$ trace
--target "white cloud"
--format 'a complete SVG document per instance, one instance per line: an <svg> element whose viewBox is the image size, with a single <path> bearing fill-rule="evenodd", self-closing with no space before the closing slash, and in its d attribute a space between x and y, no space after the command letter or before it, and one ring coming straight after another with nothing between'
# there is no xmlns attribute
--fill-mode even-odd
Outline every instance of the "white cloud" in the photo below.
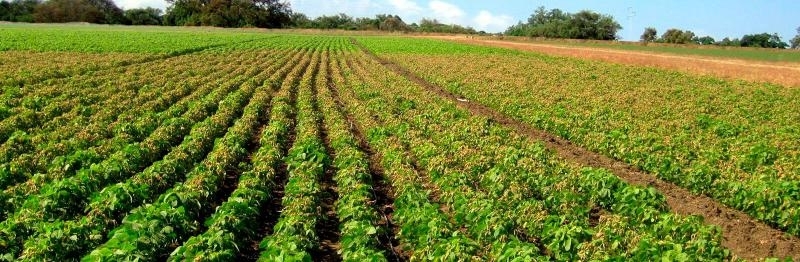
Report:
<svg viewBox="0 0 800 262"><path fill-rule="evenodd" d="M161 9L163 12L166 8L167 4L164 0L116 0L114 1L117 5L117 6L123 9L141 8L150 7Z"/></svg>
<svg viewBox="0 0 800 262"><path fill-rule="evenodd" d="M489 32L502 32L510 26L514 24L514 18L510 16L506 15L494 15L488 11L482 9L477 16L473 20L477 30L481 30Z"/></svg>
<svg viewBox="0 0 800 262"><path fill-rule="evenodd" d="M419 13L423 11L423 8L419 6L416 2L408 0L389 0L389 3L401 14L415 14Z"/></svg>
<svg viewBox="0 0 800 262"><path fill-rule="evenodd" d="M441 23L442 22L448 24L462 24L465 12L457 6L446 2L437 0L429 1L429 6L434 16L433 18L439 19Z"/></svg>
<svg viewBox="0 0 800 262"><path fill-rule="evenodd" d="M293 11L303 13L312 18L323 15L335 15L340 13L344 13L350 16L357 17L370 16L374 15L373 11L380 7L379 5L370 0L327 0L323 1L317 0L288 0L291 6Z"/></svg>

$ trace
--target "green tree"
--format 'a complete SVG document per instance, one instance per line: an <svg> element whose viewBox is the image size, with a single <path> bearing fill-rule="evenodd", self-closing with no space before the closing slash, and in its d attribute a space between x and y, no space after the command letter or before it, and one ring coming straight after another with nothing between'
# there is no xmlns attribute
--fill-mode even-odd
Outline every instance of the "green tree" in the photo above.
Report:
<svg viewBox="0 0 800 262"><path fill-rule="evenodd" d="M616 34L622 27L611 16L601 14L586 10L573 14L568 13L558 9L553 9L548 11L543 7L538 7L528 19L526 24L521 22L516 25L510 27L506 30L505 34L509 35L535 37L562 38L585 39L610 40L614 40L618 38Z"/></svg>
<svg viewBox="0 0 800 262"><path fill-rule="evenodd" d="M311 28L312 26L312 22L308 17L308 16L302 13L296 12L295 12L291 14L290 19L290 26L296 28Z"/></svg>
<svg viewBox="0 0 800 262"><path fill-rule="evenodd" d="M35 22L52 23L77 22L100 23L104 23L105 15L96 7L92 5L87 1L83 0L51 0L37 6L33 16Z"/></svg>
<svg viewBox="0 0 800 262"><path fill-rule="evenodd" d="M773 34L766 33L757 34L745 35L741 38L741 46L746 47L776 48L787 48L789 45L781 40L780 36L777 33Z"/></svg>
<svg viewBox="0 0 800 262"><path fill-rule="evenodd" d="M50 0L36 6L33 15L34 22L46 22L50 23L57 22L83 22L103 24L128 24L129 22L125 17L122 10L118 7L110 0Z"/></svg>
<svg viewBox="0 0 800 262"><path fill-rule="evenodd" d="M21 22L34 22L33 14L36 8L40 4L40 0L20 0L8 1L2 0L4 1L0 1L0 21Z"/></svg>
<svg viewBox="0 0 800 262"><path fill-rule="evenodd" d="M424 18L420 20L418 31L421 32L449 33L454 34L477 34L477 31L470 27L465 27L460 25L454 24L444 24L435 19L428 19Z"/></svg>
<svg viewBox="0 0 800 262"><path fill-rule="evenodd" d="M329 16L325 15L315 18L312 23L314 28L321 29L343 29L356 30L357 28L354 18L347 15L343 13L339 13L341 14Z"/></svg>
<svg viewBox="0 0 800 262"><path fill-rule="evenodd" d="M701 37L695 37L691 40L694 42L701 45L712 45L715 43L715 39L713 37L709 36L705 36Z"/></svg>
<svg viewBox="0 0 800 262"><path fill-rule="evenodd" d="M797 30L797 35L793 38L790 40L792 49L796 49L800 48L800 27L799 27L795 30Z"/></svg>
<svg viewBox="0 0 800 262"><path fill-rule="evenodd" d="M132 25L162 25L162 10L154 8L147 7L149 8L137 8L133 9L125 10L124 15L129 20Z"/></svg>
<svg viewBox="0 0 800 262"><path fill-rule="evenodd" d="M647 27L644 31L640 38L642 42L646 43L650 42L654 42L657 38L657 31L655 28L651 27Z"/></svg>
<svg viewBox="0 0 800 262"><path fill-rule="evenodd" d="M384 17L383 17L382 21L381 21L379 26L380 30L385 31L409 31L410 29L406 23L398 16L397 15L391 16L393 15L388 15Z"/></svg>
<svg viewBox="0 0 800 262"><path fill-rule="evenodd" d="M584 10L572 15L571 19L569 19L569 26L572 30L571 38L582 39L612 40L617 39L616 32L622 28L618 23L613 20L612 16L604 15L590 11Z"/></svg>
<svg viewBox="0 0 800 262"><path fill-rule="evenodd" d="M671 28L666 31L661 37L659 41L664 43L685 44L692 43L692 39L695 38L695 34L691 31L688 30L684 31L679 29Z"/></svg>
<svg viewBox="0 0 800 262"><path fill-rule="evenodd" d="M278 0L166 0L170 4L164 17L164 24L169 25L197 25L227 27L244 27L277 28L289 26L291 22L291 16L292 12L289 3Z"/></svg>
<svg viewBox="0 0 800 262"><path fill-rule="evenodd" d="M736 38L732 40L728 37L725 37L724 39L719 42L715 43L718 45L723 46L741 46L741 41L737 38Z"/></svg>
<svg viewBox="0 0 800 262"><path fill-rule="evenodd" d="M103 23L110 24L130 24L130 21L125 17L122 9L117 6L112 0L86 0L88 3L98 9L103 15Z"/></svg>

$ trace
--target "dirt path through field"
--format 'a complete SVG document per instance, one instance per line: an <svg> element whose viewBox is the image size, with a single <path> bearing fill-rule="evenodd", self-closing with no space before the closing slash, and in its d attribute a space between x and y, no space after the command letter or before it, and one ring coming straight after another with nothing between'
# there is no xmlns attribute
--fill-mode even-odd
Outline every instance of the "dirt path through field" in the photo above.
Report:
<svg viewBox="0 0 800 262"><path fill-rule="evenodd" d="M422 36L425 38L440 39L476 45L509 48L519 50L539 52L554 55L575 57L630 65L645 66L679 70L688 73L715 76L728 79L736 79L760 82L767 82L794 87L800 87L800 63L779 63L759 62L735 59L674 55L653 53L641 51L614 50L606 48L601 48L553 45L544 44L468 38L463 36Z"/></svg>
<svg viewBox="0 0 800 262"><path fill-rule="evenodd" d="M452 101L473 114L480 115L490 118L507 127L534 140L543 141L548 148L554 151L561 157L585 166L608 169L625 181L633 185L653 187L666 196L668 205L673 212L683 215L699 215L705 218L706 223L718 226L722 229L724 239L723 245L732 251L736 257L752 260L769 257L790 258L800 261L800 239L773 228L754 219L745 213L728 207L707 196L696 195L685 189L668 182L659 179L653 175L641 171L625 163L585 149L555 135L534 128L529 125L498 112L481 104L456 96L442 88L431 83L389 60L379 57L354 40L353 41L362 51L392 71L401 75L428 90Z"/></svg>

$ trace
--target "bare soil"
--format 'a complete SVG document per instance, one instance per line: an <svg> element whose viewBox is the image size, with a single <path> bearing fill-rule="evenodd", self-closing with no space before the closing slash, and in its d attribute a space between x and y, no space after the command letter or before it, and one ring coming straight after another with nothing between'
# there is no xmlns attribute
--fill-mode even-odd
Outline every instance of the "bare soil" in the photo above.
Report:
<svg viewBox="0 0 800 262"><path fill-rule="evenodd" d="M440 96L448 99L475 115L479 115L492 119L509 128L532 139L544 142L547 148L557 153L560 157L585 166L608 169L620 178L633 185L653 187L665 195L668 205L674 213L682 215L696 215L704 217L706 223L721 227L724 239L722 244L732 252L735 257L751 260L771 257L800 259L800 239L758 221L745 213L728 207L705 195L696 195L685 189L640 170L625 163L585 149L553 134L537 129L485 106L454 95L446 90L427 81L391 61L379 57L358 43L352 41L364 52L392 71L405 77L411 81Z"/></svg>
<svg viewBox="0 0 800 262"><path fill-rule="evenodd" d="M766 82L793 87L800 87L800 63L774 63L763 61L751 61L736 59L696 56L688 56L661 54L641 51L616 50L604 48L600 48L543 44L469 38L461 36L422 36L426 38L440 39L476 45L508 48L518 50L539 52L552 55L563 56L603 61L629 65L653 67L678 70L687 73L713 76L727 79Z"/></svg>

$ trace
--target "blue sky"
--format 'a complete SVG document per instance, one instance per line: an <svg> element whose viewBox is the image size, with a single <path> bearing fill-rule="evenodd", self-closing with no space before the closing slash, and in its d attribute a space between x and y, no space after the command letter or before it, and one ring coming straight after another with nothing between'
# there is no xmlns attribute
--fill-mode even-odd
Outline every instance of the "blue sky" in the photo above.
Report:
<svg viewBox="0 0 800 262"><path fill-rule="evenodd" d="M637 41L645 27L653 26L661 33L670 28L676 28L692 30L699 36L709 35L719 40L727 36L739 38L744 34L768 32L779 33L783 40L787 41L797 34L795 30L800 24L800 0L766 0L762 1L734 0L604 0L561 1L553 0L497 0L493 1L479 0L289 0L294 11L304 13L311 17L329 14L345 13L349 15L359 17L384 13L399 14L407 23L415 22L423 18L434 18L446 23L456 23L491 32L501 32L511 25L527 19L536 7L544 5L547 9L558 8L568 12L575 12L586 9L612 15L624 28L619 34L623 40ZM162 0L116 0L117 4L124 8L131 8L149 6L165 9L166 3Z"/></svg>

